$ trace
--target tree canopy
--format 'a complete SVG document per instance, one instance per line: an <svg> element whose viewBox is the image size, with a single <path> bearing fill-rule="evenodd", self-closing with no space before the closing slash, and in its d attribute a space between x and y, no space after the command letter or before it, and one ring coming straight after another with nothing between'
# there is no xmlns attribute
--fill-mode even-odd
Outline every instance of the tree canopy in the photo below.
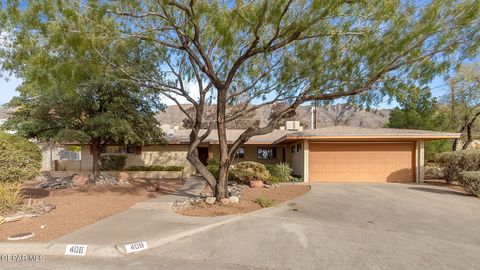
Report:
<svg viewBox="0 0 480 270"><path fill-rule="evenodd" d="M101 57L131 82L142 88L149 88L176 103L184 112L192 128L188 159L206 180L220 200L226 196L228 170L238 147L254 136L271 132L280 120L291 115L296 108L307 101L318 100L325 103L340 98L346 98L350 103L369 106L388 96L395 96L399 90L425 85L438 74L446 72L452 64L478 53L480 1L471 0L443 0L427 2L392 0L376 1L323 1L319 0L301 1L292 0L236 1L179 0L145 1L48 1L30 1L25 8L15 2L9 2L5 9L16 18L39 18L60 15L63 19L77 21L91 26L90 32L96 32L107 41L116 36L118 42L138 42L155 54L141 61L149 68L139 69L120 58L112 58L102 51L97 52ZM228 145L226 137L226 125L259 108L278 102L287 102L288 106L278 106L265 126L252 126L246 129L233 144ZM215 127L218 135L220 147L219 180L215 179L199 160L197 148ZM115 28L105 28L102 23L94 24L88 10L95 10L106 16ZM203 119L205 104L216 104L215 119L205 124ZM45 19L37 31L51 32L51 20ZM179 97L188 102L196 112L187 111Z"/></svg>
<svg viewBox="0 0 480 270"><path fill-rule="evenodd" d="M415 129L439 131L451 131L451 123L442 107L436 99L432 97L431 92L429 88L419 88L417 87L403 93L399 93L396 98L399 105L393 109L388 120L390 121L385 125L390 128L398 128ZM451 142L446 140L442 140L440 141L431 141L425 143L425 156L426 160L432 160L436 153L447 151L451 148Z"/></svg>
<svg viewBox="0 0 480 270"><path fill-rule="evenodd" d="M32 4L21 17L14 12L8 22L12 25L7 47L2 50L3 67L24 80L17 90L21 96L12 99L7 105L16 109L4 125L6 129L14 130L20 135L38 140L87 144L94 144L94 171L99 172L99 155L106 144L126 144L141 145L149 143L163 143L163 135L155 118L155 113L163 107L158 94L129 81L117 70L105 61L104 57L111 59L137 70L146 69L149 62L141 60L152 55L139 41L132 40L118 41L114 36L104 37L92 25L100 25L114 34L115 24L101 10L93 9L77 10L78 14L71 9L59 7L53 12L48 12L47 2ZM42 7L44 11L41 15L34 12L35 7ZM90 25L79 17L86 16L90 19Z"/></svg>

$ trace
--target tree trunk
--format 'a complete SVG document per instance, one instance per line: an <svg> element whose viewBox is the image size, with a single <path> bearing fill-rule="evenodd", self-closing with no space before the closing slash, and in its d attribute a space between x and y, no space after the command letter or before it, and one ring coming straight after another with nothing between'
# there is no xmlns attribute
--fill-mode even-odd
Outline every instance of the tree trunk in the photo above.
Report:
<svg viewBox="0 0 480 270"><path fill-rule="evenodd" d="M101 159L102 145L100 141L99 140L96 140L92 141L92 152L93 160L92 169L92 173L94 177L95 178L100 175L101 169Z"/></svg>
<svg viewBox="0 0 480 270"><path fill-rule="evenodd" d="M458 145L458 139L457 138L455 139L454 140L452 144L452 151L457 151Z"/></svg>
<svg viewBox="0 0 480 270"><path fill-rule="evenodd" d="M470 125L467 125L466 130L467 128L467 138L465 142L462 147L462 150L466 150L470 144L473 140L472 135L472 125L468 124Z"/></svg>
<svg viewBox="0 0 480 270"><path fill-rule="evenodd" d="M219 177L215 189L215 193L217 200L220 200L228 197L228 174L230 163L228 144L226 130L226 105L227 93L226 89L218 89L217 106L217 125L219 145L220 149L219 172Z"/></svg>

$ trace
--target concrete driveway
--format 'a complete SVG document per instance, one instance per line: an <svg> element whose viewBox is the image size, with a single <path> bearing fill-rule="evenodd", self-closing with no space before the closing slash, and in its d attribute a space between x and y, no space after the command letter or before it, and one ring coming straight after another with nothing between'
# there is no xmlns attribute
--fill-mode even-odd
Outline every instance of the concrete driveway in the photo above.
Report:
<svg viewBox="0 0 480 270"><path fill-rule="evenodd" d="M236 221L127 258L106 260L67 258L51 259L42 266L60 266L64 269L100 268L105 269L145 269L166 267L170 269L441 269L478 269L480 265L480 200L443 188L424 185L394 184L315 184L309 193L283 205L248 215ZM43 269L37 263L35 269Z"/></svg>
<svg viewBox="0 0 480 270"><path fill-rule="evenodd" d="M314 184L310 192L294 201L266 212L261 212L215 230L203 233L162 247L149 253L165 257L173 257L219 265L219 264L278 269L478 269L480 265L480 200L447 189L424 185L392 184Z"/></svg>

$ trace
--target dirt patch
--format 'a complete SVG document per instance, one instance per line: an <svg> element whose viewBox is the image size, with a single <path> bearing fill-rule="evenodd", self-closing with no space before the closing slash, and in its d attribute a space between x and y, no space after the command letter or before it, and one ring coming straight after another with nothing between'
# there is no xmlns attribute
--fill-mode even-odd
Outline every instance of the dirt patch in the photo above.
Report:
<svg viewBox="0 0 480 270"><path fill-rule="evenodd" d="M467 194L467 193L463 187L456 182L449 184L446 183L445 180L435 179L430 179L428 180L424 180L424 183L427 184L437 186L447 187L453 190Z"/></svg>
<svg viewBox="0 0 480 270"><path fill-rule="evenodd" d="M223 205L217 204L210 205L204 202L196 205L190 208L177 211L178 213L189 216L220 216L246 213L257 210L261 208L254 200L260 197L274 199L275 205L292 199L304 194L311 189L309 185L287 184L289 185L282 185L277 187L265 188L246 188L241 194L240 202L236 204ZM208 192L211 190L203 190Z"/></svg>
<svg viewBox="0 0 480 270"><path fill-rule="evenodd" d="M185 180L175 179L147 180L138 179L140 180L131 181L131 185L100 186L90 185L82 187L76 187L64 189L49 190L33 188L39 182L29 182L25 184L24 189L25 194L35 199L39 199L56 205L56 209L42 216L4 224L0 225L0 241L5 241L10 235L19 233L30 232L36 233L34 237L24 241L49 241L110 216L127 209L137 203L158 196L174 192L183 186ZM147 185L159 183L159 191L155 192L149 192L144 189Z"/></svg>

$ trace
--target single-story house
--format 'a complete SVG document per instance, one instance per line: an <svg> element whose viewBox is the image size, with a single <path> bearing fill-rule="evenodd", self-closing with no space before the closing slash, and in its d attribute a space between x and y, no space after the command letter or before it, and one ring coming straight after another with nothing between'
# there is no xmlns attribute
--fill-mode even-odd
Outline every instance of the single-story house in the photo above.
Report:
<svg viewBox="0 0 480 270"><path fill-rule="evenodd" d="M430 140L449 139L460 138L460 133L452 133L418 130L379 128L367 128L344 126L334 126L302 131L282 130L275 130L269 134L253 137L237 151L237 155L233 163L244 161L255 161L266 164L285 162L291 165L294 174L303 177L305 182L423 182L424 154L424 142ZM195 170L186 159L190 130L175 130L167 135L168 145L126 146L108 146L105 154L127 154L126 166L141 165L180 165L185 167L184 173L188 175L195 174ZM217 134L215 129L198 149L200 159L206 164L208 159L218 159L219 149ZM92 166L92 157L89 145L82 146L80 166L81 170L90 170ZM227 130L227 140L232 143L244 130Z"/></svg>

